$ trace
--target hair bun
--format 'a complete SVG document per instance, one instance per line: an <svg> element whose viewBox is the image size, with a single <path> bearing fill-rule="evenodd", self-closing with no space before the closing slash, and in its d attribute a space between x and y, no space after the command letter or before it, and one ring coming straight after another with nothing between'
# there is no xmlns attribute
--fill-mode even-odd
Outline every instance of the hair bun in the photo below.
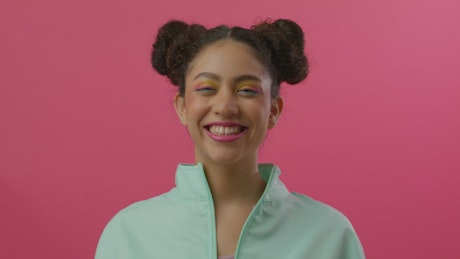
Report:
<svg viewBox="0 0 460 259"><path fill-rule="evenodd" d="M152 65L156 70L159 73L168 77L173 85L179 85L181 80L181 74L185 69L184 64L186 65L196 50L199 36L207 30L203 26L194 24L189 25L181 21L177 21L173 20L165 24L160 28L153 46L153 50L151 56L151 61Z"/></svg>
<svg viewBox="0 0 460 259"><path fill-rule="evenodd" d="M265 21L252 27L256 31L260 33L265 37L272 52L272 56L273 64L277 69L279 73L279 81L283 81L292 84L298 83L305 79L308 73L308 62L304 52L304 35L300 26L291 20L279 19L273 22Z"/></svg>

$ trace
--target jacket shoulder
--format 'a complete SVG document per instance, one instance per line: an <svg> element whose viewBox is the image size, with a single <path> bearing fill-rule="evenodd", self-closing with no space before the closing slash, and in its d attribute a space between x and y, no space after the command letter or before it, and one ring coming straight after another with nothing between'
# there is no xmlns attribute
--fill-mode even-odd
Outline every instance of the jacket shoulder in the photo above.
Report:
<svg viewBox="0 0 460 259"><path fill-rule="evenodd" d="M106 225L100 237L96 251L95 259L104 259L112 257L115 258L128 258L128 251L124 249L117 248L116 253L114 253L115 249L113 249L114 244L124 244L124 231L126 225L133 225L133 223L137 221L137 218L142 216L143 213L150 210L149 208L153 206L157 203L161 203L162 195L148 199L135 202L119 211L112 217Z"/></svg>
<svg viewBox="0 0 460 259"><path fill-rule="evenodd" d="M213 216L209 211L210 201L205 199L189 199L177 193L174 188L170 191L152 198L134 203L118 212L107 224L100 238L96 251L96 259L129 259L152 258L152 254L160 258L171 258L173 253L175 258L208 258L206 246L210 243L207 239L211 220ZM170 242L180 238L191 241L186 243L182 242Z"/></svg>
<svg viewBox="0 0 460 259"><path fill-rule="evenodd" d="M319 222L323 222L329 225L331 224L337 227L340 226L346 227L350 227L351 224L347 217L341 212L335 208L327 204L314 199L306 195L294 192L290 196L290 203L296 204L298 208L296 213L300 213L306 216Z"/></svg>
<svg viewBox="0 0 460 259"><path fill-rule="evenodd" d="M297 231L299 239L304 239L303 244L315 244L313 251L336 254L340 258L365 258L363 249L360 241L349 219L340 211L325 203L315 200L308 196L297 193L291 193L288 199L287 205L294 209L289 210L292 215L289 220L296 223L288 225L292 232ZM315 243L320 239L322 243ZM319 256L316 258L323 258Z"/></svg>

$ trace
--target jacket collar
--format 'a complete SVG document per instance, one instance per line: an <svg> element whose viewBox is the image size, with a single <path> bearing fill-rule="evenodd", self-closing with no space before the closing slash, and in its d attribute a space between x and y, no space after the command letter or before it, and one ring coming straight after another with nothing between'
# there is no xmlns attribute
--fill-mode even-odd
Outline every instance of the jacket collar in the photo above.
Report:
<svg viewBox="0 0 460 259"><path fill-rule="evenodd" d="M212 200L211 193L204 172L203 165L200 163L196 164L179 164L176 171L176 186L170 194L177 198L185 201L202 200ZM261 199L264 203L269 202L278 202L285 198L290 193L281 181L280 182L279 176L281 172L277 166L273 164L259 164L258 167L260 175L267 184Z"/></svg>

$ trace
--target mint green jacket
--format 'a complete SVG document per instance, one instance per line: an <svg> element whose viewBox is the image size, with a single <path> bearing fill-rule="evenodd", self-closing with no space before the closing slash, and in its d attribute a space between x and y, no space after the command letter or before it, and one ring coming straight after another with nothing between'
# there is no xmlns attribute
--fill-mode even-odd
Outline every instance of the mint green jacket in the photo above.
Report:
<svg viewBox="0 0 460 259"><path fill-rule="evenodd" d="M215 215L212 197L201 164L193 165L180 164L176 174L176 187L164 194L147 200L135 203L121 211L113 217L104 230L96 251L96 259L217 259ZM358 259L365 258L361 244L352 226L345 216L329 206L302 195L289 192L279 178L280 172L277 166L262 163L258 168L262 177L267 183L265 191L246 221L240 235L234 259Z"/></svg>

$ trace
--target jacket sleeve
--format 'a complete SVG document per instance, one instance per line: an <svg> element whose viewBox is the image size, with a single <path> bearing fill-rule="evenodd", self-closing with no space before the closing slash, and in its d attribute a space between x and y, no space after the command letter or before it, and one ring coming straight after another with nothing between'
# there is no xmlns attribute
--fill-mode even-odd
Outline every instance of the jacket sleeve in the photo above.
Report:
<svg viewBox="0 0 460 259"><path fill-rule="evenodd" d="M117 222L116 217L108 223L103 232L99 240L96 251L95 259L129 259L131 258L129 254L128 247L127 247L122 233L122 229Z"/></svg>
<svg viewBox="0 0 460 259"><path fill-rule="evenodd" d="M356 233L353 228L354 227L349 226L351 227L344 230L342 242L340 254L339 254L338 258L343 259L365 259L365 256L363 248L359 239Z"/></svg>

